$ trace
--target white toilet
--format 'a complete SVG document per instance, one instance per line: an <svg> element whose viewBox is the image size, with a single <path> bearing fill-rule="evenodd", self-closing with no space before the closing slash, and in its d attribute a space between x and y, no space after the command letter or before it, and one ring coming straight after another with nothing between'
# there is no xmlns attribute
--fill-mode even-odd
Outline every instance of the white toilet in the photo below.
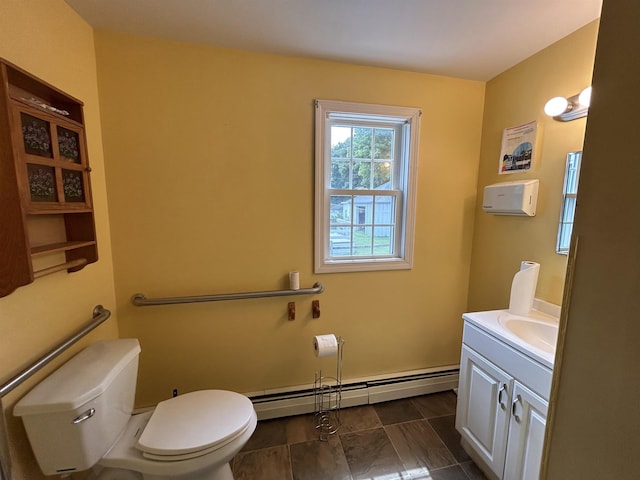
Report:
<svg viewBox="0 0 640 480"><path fill-rule="evenodd" d="M92 469L91 479L194 480L234 480L229 462L248 440L256 428L257 418L251 400L240 394L222 390L206 390L191 392L162 402L152 411L132 416L140 348L136 338L99 341L83 350L40 383L16 404L13 415L21 417L38 464L45 475L61 475Z"/></svg>

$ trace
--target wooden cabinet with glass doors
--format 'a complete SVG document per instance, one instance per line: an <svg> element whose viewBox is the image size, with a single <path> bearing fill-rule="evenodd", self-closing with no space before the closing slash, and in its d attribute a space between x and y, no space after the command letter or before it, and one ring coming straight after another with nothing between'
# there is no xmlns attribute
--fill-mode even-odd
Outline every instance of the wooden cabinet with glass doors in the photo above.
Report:
<svg viewBox="0 0 640 480"><path fill-rule="evenodd" d="M77 271L98 259L90 180L90 174L84 129L82 102L0 58L0 296L6 296L18 287L32 282L35 278L62 270Z"/></svg>

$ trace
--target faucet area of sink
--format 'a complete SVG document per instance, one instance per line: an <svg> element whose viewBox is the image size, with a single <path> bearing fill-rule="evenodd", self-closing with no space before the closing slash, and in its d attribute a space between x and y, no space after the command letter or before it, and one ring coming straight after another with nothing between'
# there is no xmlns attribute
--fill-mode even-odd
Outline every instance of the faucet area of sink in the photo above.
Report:
<svg viewBox="0 0 640 480"><path fill-rule="evenodd" d="M478 312L463 313L463 318L481 329L503 341L522 353L538 361L549 368L553 368L558 332L560 310L559 306L537 299L533 303L533 309L525 315L519 315L510 313L509 309Z"/></svg>

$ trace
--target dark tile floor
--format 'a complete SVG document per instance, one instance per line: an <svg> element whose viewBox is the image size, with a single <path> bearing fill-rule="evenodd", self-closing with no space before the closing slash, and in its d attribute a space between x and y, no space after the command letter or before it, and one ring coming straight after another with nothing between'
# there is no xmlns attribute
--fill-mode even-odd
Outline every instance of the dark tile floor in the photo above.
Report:
<svg viewBox="0 0 640 480"><path fill-rule="evenodd" d="M326 442L321 442L315 429L315 417L310 414L259 422L257 429L245 447L232 461L232 467L236 480L475 480L487 479L460 446L460 438L454 427L455 419L456 395L449 391L383 403L341 409L341 429Z"/></svg>

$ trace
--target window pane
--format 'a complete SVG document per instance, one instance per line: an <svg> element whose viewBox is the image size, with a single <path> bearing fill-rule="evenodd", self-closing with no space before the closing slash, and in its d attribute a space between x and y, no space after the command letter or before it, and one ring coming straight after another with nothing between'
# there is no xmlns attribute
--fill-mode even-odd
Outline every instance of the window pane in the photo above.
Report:
<svg viewBox="0 0 640 480"><path fill-rule="evenodd" d="M391 188L391 163L387 161L383 162L376 162L374 165L374 169L373 188L376 189L387 190Z"/></svg>
<svg viewBox="0 0 640 480"><path fill-rule="evenodd" d="M396 199L392 196L375 196L375 218L373 223L376 225L388 224L390 225L395 223L395 216L396 204L395 206Z"/></svg>
<svg viewBox="0 0 640 480"><path fill-rule="evenodd" d="M331 226L330 229L330 249L329 253L331 257L340 256L351 256L351 227Z"/></svg>
<svg viewBox="0 0 640 480"><path fill-rule="evenodd" d="M372 227L368 226L364 227L360 226L354 229L354 240L353 255L360 256L368 256L372 255L373 251L372 240Z"/></svg>
<svg viewBox="0 0 640 480"><path fill-rule="evenodd" d="M330 200L331 205L330 210L330 221L332 224L337 223L351 223L352 197L350 196L331 195Z"/></svg>
<svg viewBox="0 0 640 480"><path fill-rule="evenodd" d="M348 189L350 184L350 162L347 160L338 160L332 158L331 163L331 167L330 188L337 189Z"/></svg>
<svg viewBox="0 0 640 480"><path fill-rule="evenodd" d="M331 158L343 158L348 159L351 155L351 128L342 126L331 126Z"/></svg>
<svg viewBox="0 0 640 480"><path fill-rule="evenodd" d="M353 222L355 226L362 225L369 225L372 223L373 215L373 196L354 196L354 218Z"/></svg>
<svg viewBox="0 0 640 480"><path fill-rule="evenodd" d="M353 158L364 159L372 159L372 138L373 128L355 127L353 129Z"/></svg>
<svg viewBox="0 0 640 480"><path fill-rule="evenodd" d="M351 189L372 189L371 166L371 161L354 161L353 165L352 182Z"/></svg>
<svg viewBox="0 0 640 480"><path fill-rule="evenodd" d="M393 161L394 143L394 130L390 129L375 129L374 139L375 143L375 159Z"/></svg>
<svg viewBox="0 0 640 480"><path fill-rule="evenodd" d="M390 255L394 253L393 243L394 233L394 228L390 226L386 226L382 227L374 227L374 254L379 255Z"/></svg>

